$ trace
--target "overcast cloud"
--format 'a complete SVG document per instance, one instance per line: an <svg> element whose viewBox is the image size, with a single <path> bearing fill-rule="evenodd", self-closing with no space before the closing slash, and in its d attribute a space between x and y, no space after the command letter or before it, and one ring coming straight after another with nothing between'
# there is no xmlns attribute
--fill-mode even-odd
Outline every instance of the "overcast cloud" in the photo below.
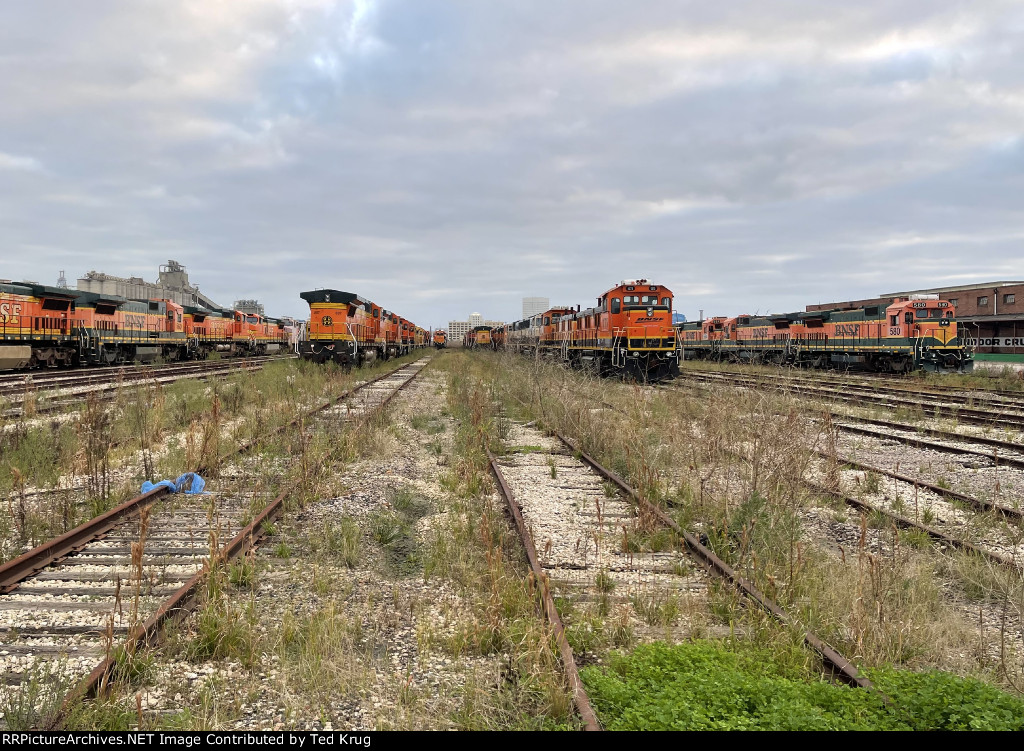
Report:
<svg viewBox="0 0 1024 751"><path fill-rule="evenodd" d="M1024 3L1015 1L703 2L582 0L494 2L475 0L5 0L0 12L0 276L53 283L62 268L72 281L90 269L154 279L157 266L174 257L216 301L258 296L271 314L305 315L299 291L328 286L357 292L424 325L438 326L476 310L490 318L517 319L523 295L586 305L620 278L644 276L672 287L686 315L796 310L811 302L867 297L884 291L1024 277Z"/></svg>

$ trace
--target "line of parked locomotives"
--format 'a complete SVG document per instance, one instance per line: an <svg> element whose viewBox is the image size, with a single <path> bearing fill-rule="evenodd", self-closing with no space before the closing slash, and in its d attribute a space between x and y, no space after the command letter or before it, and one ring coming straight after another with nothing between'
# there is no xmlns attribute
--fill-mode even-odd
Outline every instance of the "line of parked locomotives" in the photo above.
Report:
<svg viewBox="0 0 1024 751"><path fill-rule="evenodd" d="M301 358L321 363L334 362L346 368L406 354L416 348L429 346L431 337L425 329L369 300L352 293L331 289L320 289L299 294L309 304L310 314L305 337L299 343L299 353Z"/></svg>
<svg viewBox="0 0 1024 751"><path fill-rule="evenodd" d="M960 338L952 304L933 296L900 297L888 305L768 316L719 317L672 326L673 295L667 287L642 279L621 282L600 296L593 308L554 307L540 314L496 328L477 327L466 335L463 346L502 349L551 357L594 372L654 381L677 375L680 358L730 359L818 367L853 367L892 372L920 369L957 372L970 370L973 357ZM288 345L296 333L282 321L231 309L215 310L179 305L169 300L137 300L26 283L0 283L0 368L81 365L108 365L133 361L203 359L214 351L229 355L268 354ZM350 366L400 355L431 343L427 330L353 293L322 289L300 294L310 307L310 319L298 352L307 359ZM431 341L437 348L447 345L444 332L436 332Z"/></svg>
<svg viewBox="0 0 1024 751"><path fill-rule="evenodd" d="M0 369L89 365L110 365L135 361L204 359L213 351L227 356L267 354L288 346L293 331L281 321L232 309L213 310L180 305L170 300L129 300L119 296L91 293L27 283L0 283Z"/></svg>
<svg viewBox="0 0 1024 751"><path fill-rule="evenodd" d="M671 321L673 295L666 287L642 280L624 281L601 296L594 308L553 308L535 316L495 328L479 326L464 337L464 347L489 347L553 357L601 373L614 373L652 382L678 374L678 359L721 359L813 367L840 367L899 373L919 369L946 372L966 372L973 366L972 356L959 337L952 304L930 294L895 299L891 304L770 316L717 317L672 326Z"/></svg>

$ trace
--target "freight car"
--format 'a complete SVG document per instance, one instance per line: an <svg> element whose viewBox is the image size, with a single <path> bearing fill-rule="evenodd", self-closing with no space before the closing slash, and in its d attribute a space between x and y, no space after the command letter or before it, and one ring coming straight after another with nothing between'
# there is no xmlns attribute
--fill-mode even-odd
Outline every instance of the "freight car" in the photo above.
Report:
<svg viewBox="0 0 1024 751"><path fill-rule="evenodd" d="M676 333L671 324L673 293L666 287L641 279L622 281L599 297L596 306L588 309L557 307L533 317L505 325L502 334L505 349L552 358L603 375L617 375L641 381L658 381L678 375L678 350Z"/></svg>
<svg viewBox="0 0 1024 751"><path fill-rule="evenodd" d="M25 368L88 365L107 365L162 360L205 359L213 350L228 355L263 354L286 346L289 332L281 322L232 310L213 311L197 308L185 308L170 300L129 300L119 296L82 292L28 283L1 283L0 290L0 368Z"/></svg>
<svg viewBox="0 0 1024 751"><path fill-rule="evenodd" d="M304 339L299 341L299 355L304 359L322 363L332 361L346 368L402 355L427 344L427 332L410 321L356 294L332 289L319 289L299 294L310 306L310 318Z"/></svg>
<svg viewBox="0 0 1024 751"><path fill-rule="evenodd" d="M763 316L742 315L730 318L718 317L678 325L678 335L682 352L686 358L721 359L749 362L762 362L811 367L836 367L898 373L920 369L943 372L969 372L973 365L972 355L960 338L952 304L933 295L917 295L896 299L889 305Z"/></svg>

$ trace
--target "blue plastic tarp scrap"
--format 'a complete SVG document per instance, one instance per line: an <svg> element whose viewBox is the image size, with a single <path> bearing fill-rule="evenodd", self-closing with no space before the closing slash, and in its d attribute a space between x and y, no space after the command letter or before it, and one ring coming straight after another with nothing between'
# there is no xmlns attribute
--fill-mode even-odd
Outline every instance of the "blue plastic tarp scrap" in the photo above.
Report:
<svg viewBox="0 0 1024 751"><path fill-rule="evenodd" d="M175 480L164 480L154 483L148 481L144 482L141 488L141 493L146 493L154 489L162 486L167 488L171 493L180 492L187 494L199 494L203 493L205 486L205 480L199 475L193 472L189 472L182 475Z"/></svg>

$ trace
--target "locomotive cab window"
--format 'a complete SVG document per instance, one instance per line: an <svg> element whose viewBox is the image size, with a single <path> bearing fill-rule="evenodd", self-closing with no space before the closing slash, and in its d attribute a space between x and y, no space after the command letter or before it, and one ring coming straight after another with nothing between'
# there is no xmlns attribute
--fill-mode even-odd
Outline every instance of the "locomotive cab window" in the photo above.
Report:
<svg viewBox="0 0 1024 751"><path fill-rule="evenodd" d="M893 326L898 326L899 324L898 315L893 315L891 316L890 317L890 325Z"/></svg>
<svg viewBox="0 0 1024 751"><path fill-rule="evenodd" d="M641 304L646 306L649 305L658 305L658 299L657 295L644 295L641 299Z"/></svg>
<svg viewBox="0 0 1024 751"><path fill-rule="evenodd" d="M904 319L906 323L913 323L914 317L912 312L908 311L904 313Z"/></svg>
<svg viewBox="0 0 1024 751"><path fill-rule="evenodd" d="M669 309L671 309L671 298L669 297L665 297L663 298L662 299L662 305Z"/></svg>
<svg viewBox="0 0 1024 751"><path fill-rule="evenodd" d="M619 298L612 298L611 303L611 314L619 314L621 311L621 303Z"/></svg>
<svg viewBox="0 0 1024 751"><path fill-rule="evenodd" d="M635 295L625 295L623 298L623 305L640 305L640 298Z"/></svg>

